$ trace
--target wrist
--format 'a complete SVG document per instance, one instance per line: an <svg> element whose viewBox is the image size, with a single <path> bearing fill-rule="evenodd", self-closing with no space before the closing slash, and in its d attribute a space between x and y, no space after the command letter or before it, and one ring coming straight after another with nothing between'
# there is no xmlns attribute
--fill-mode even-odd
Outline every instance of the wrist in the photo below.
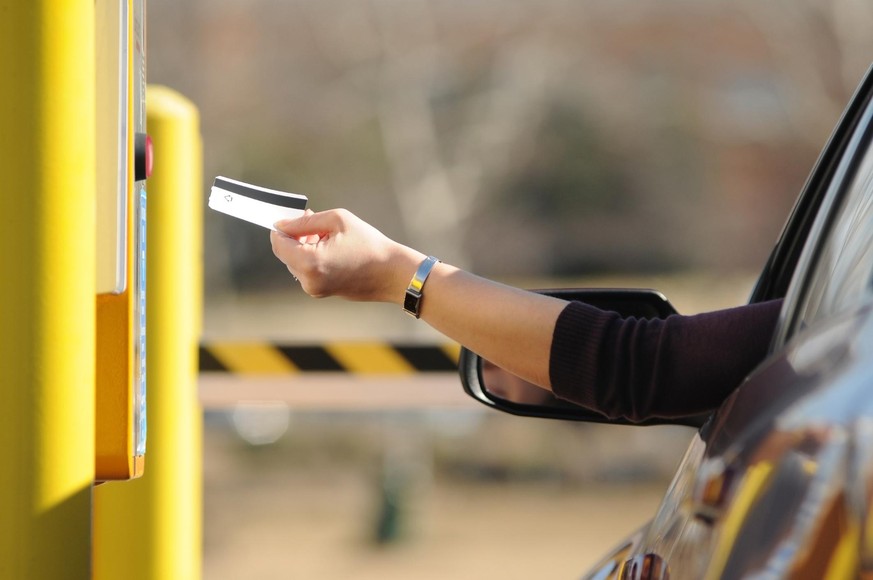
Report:
<svg viewBox="0 0 873 580"><path fill-rule="evenodd" d="M405 298L407 288L422 261L428 256L407 246L399 246L389 259L390 264L386 278L386 283L382 291L381 301L394 304L402 308Z"/></svg>
<svg viewBox="0 0 873 580"><path fill-rule="evenodd" d="M419 265L415 273L411 279L405 291L403 309L406 313L417 319L420 318L425 285L433 269L440 261L440 260L433 256L427 256Z"/></svg>

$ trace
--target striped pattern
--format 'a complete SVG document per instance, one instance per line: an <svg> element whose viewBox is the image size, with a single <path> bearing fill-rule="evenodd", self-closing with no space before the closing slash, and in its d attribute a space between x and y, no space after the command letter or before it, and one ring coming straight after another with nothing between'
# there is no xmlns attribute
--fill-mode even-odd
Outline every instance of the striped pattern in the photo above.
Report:
<svg viewBox="0 0 873 580"><path fill-rule="evenodd" d="M423 372L456 372L460 347L455 344L435 345L410 345L364 342L339 342L320 345L286 345L263 342L228 342L203 343L199 350L199 372L219 372L246 375L283 375L310 372L340 372L376 375L405 375Z"/></svg>

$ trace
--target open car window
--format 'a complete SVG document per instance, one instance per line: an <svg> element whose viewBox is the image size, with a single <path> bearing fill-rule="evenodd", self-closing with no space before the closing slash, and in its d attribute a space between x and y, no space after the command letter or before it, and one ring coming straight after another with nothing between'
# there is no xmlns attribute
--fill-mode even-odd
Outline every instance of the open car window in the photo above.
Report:
<svg viewBox="0 0 873 580"><path fill-rule="evenodd" d="M797 305L794 324L795 330L814 324L819 319L835 315L863 301L870 293L873 268L873 148L868 147L858 170L847 191L847 195L837 213L830 233L825 240L810 274L809 281L802 298Z"/></svg>
<svg viewBox="0 0 873 580"><path fill-rule="evenodd" d="M788 293L775 345L780 346L800 330L823 318L837 314L865 300L870 293L871 272L873 272L873 148L869 145L873 137L873 105L868 104L840 160L810 233Z"/></svg>
<svg viewBox="0 0 873 580"><path fill-rule="evenodd" d="M839 172L845 159L854 155L849 146L857 137L858 129L873 96L873 66L861 82L821 153L799 197L761 274L749 302L760 302L785 297L799 267L802 251L812 237L814 223L824 213L830 211L828 204L832 204L833 197L830 193L834 182L841 179Z"/></svg>

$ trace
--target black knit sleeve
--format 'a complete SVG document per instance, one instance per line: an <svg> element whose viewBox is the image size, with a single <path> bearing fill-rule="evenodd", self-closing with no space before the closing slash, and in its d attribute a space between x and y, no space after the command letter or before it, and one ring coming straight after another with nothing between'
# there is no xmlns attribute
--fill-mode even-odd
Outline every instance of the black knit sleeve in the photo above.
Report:
<svg viewBox="0 0 873 580"><path fill-rule="evenodd" d="M550 358L550 378L554 393L560 397L613 418L623 417L635 422L654 417L668 418L694 415L715 409L766 356L781 306L780 300L690 316L673 315L665 319L650 320L627 318L577 302L570 302L559 317L554 332Z"/></svg>

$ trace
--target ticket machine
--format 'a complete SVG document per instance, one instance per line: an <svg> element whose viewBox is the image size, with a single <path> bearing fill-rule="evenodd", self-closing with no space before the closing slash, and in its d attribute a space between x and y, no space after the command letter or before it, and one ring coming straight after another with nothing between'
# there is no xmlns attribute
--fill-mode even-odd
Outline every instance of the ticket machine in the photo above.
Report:
<svg viewBox="0 0 873 580"><path fill-rule="evenodd" d="M145 0L95 0L97 77L97 178L96 415L96 481L123 480L139 477L143 473L146 444L146 180L151 170L151 144L146 134L145 119L146 62L145 43Z"/></svg>

